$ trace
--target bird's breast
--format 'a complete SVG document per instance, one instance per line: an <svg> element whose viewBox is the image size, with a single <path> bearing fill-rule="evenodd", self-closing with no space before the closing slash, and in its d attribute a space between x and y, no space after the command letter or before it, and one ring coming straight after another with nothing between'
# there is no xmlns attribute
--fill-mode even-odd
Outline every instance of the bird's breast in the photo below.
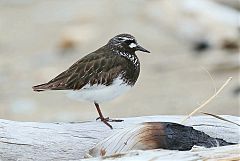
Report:
<svg viewBox="0 0 240 161"><path fill-rule="evenodd" d="M119 51L118 54L131 62L134 67L137 68L141 65L140 64L138 57L134 54L131 54L127 52L125 52Z"/></svg>

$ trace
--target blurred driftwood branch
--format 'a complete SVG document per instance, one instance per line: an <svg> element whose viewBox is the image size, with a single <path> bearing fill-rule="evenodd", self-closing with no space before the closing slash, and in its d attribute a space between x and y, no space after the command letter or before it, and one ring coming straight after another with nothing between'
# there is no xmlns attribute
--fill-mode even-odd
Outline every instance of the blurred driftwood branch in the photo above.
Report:
<svg viewBox="0 0 240 161"><path fill-rule="evenodd" d="M146 117L126 118L123 123L112 123L114 130L110 129L100 122L63 123L49 123L27 122L20 122L5 120L0 120L0 159L3 160L80 160L87 154L91 154L91 149L106 138L122 129L136 127L139 123L148 122L174 122L179 123L184 116L148 116ZM221 138L229 142L238 143L239 141L239 127L233 124L208 116L195 116L186 121L186 126L191 126L195 129L202 131L214 138ZM190 152L179 152L163 150L147 151L141 151L137 152L140 156L143 155L153 154L159 156L166 157L171 155L177 158L194 155L195 157L198 152L193 150ZM225 158L229 149L232 153L227 156L230 157L236 157L238 146L228 146L214 149L214 154L218 155L221 151ZM235 122L239 122L239 117L231 116L221 116ZM200 149L199 152L205 155L209 151L206 149ZM132 157L137 156L133 151L127 156ZM95 156L101 156L100 153L95 153ZM210 155L213 155L212 150ZM199 158L202 158L199 153ZM126 154L121 157L126 157ZM98 158L92 158L93 160Z"/></svg>

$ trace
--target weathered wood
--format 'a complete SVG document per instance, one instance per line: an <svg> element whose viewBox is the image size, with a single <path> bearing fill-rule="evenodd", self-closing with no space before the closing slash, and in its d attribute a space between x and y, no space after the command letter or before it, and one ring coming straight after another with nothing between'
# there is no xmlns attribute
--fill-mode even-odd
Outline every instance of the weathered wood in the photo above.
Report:
<svg viewBox="0 0 240 161"><path fill-rule="evenodd" d="M124 122L118 123L111 123L114 129L112 130L102 123L100 122L63 123L48 123L26 122L19 122L4 120L0 120L0 159L3 160L78 160L82 158L89 149L93 148L96 144L120 129L136 125L136 124L144 122L174 122L178 123L182 120L183 116L145 116L147 117L126 118ZM233 142L239 142L239 127L230 123L219 120L209 116L196 116L189 119L186 123L186 125L192 126L196 129L203 131L212 137L225 139L226 141ZM240 118L232 116L221 116L235 122L240 122Z"/></svg>
<svg viewBox="0 0 240 161"><path fill-rule="evenodd" d="M100 157L96 158L86 159L86 161L98 161L102 160L107 161L156 161L203 161L207 160L212 161L217 161L221 160L228 161L235 161L240 160L240 150L239 145L234 145L230 146L226 146L208 149L200 147L195 147L190 151L186 151L166 150L160 149L143 151L141 150L133 151L123 154L118 154L110 156L100 158Z"/></svg>

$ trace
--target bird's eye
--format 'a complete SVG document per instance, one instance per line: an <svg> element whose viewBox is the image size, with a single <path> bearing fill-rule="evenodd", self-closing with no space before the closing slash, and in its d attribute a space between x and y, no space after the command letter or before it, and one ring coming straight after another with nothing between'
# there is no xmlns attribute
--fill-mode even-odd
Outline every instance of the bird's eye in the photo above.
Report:
<svg viewBox="0 0 240 161"><path fill-rule="evenodd" d="M136 41L134 40L126 40L125 42L129 45L133 43L136 44Z"/></svg>
<svg viewBox="0 0 240 161"><path fill-rule="evenodd" d="M135 48L137 45L136 41L134 39L132 40L126 40L125 43L131 48Z"/></svg>

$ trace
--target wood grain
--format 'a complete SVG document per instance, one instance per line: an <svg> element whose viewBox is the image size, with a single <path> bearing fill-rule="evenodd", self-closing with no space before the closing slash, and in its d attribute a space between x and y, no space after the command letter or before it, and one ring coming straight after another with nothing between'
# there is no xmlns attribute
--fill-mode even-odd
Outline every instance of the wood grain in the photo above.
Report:
<svg viewBox="0 0 240 161"><path fill-rule="evenodd" d="M136 127L137 124L145 122L163 122L163 121L179 123L184 116L163 116L150 116L130 118L124 118L125 121L120 123L112 123L114 130L110 129L101 122L97 122L65 123L49 123L27 122L20 122L5 120L0 120L0 160L39 160L37 161L45 160L79 160L83 158L89 150L93 148L98 143L121 129L126 128ZM212 137L222 138L230 142L239 142L239 127L233 124L208 116L196 116L188 119L185 125L192 126L196 129L203 131ZM233 116L221 116L235 122L239 123L240 118Z"/></svg>

